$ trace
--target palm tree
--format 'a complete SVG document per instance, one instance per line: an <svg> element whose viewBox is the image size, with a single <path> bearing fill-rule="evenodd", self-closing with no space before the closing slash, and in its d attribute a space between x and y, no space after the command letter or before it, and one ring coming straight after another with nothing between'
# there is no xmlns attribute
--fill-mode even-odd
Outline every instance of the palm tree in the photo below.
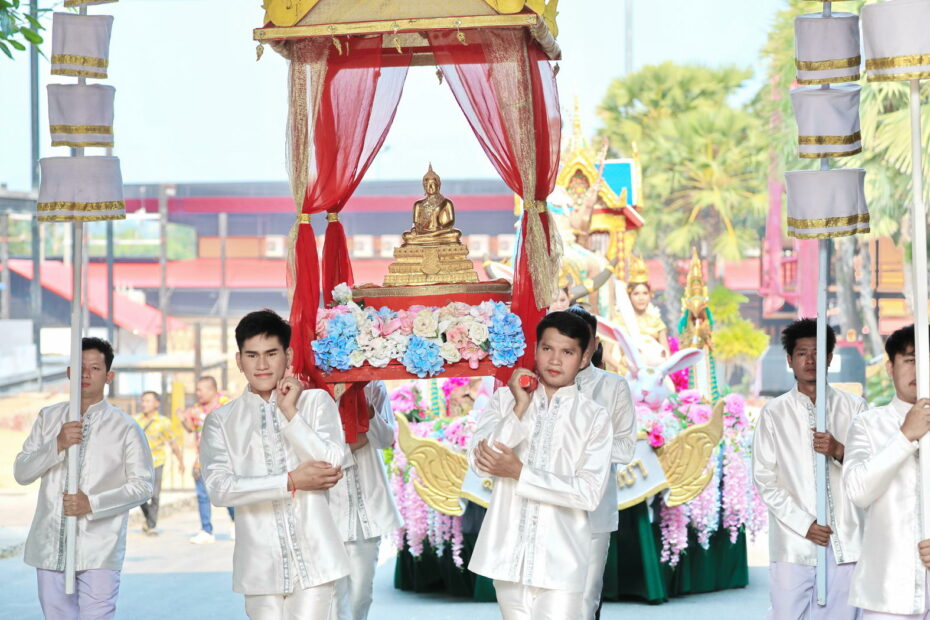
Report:
<svg viewBox="0 0 930 620"><path fill-rule="evenodd" d="M612 81L599 110L605 123L601 134L608 138L613 154L638 150L643 172L643 200L647 223L636 238L639 248L659 257L663 265L667 281L663 304L667 319L674 324L679 320L681 291L676 260L688 256L691 246L699 243L713 266L717 255L729 259L740 259L746 249L758 246L765 173L759 141L763 128L755 117L728 104L728 99L751 74L748 70L732 67L714 69L696 65L679 65L667 62Z"/></svg>

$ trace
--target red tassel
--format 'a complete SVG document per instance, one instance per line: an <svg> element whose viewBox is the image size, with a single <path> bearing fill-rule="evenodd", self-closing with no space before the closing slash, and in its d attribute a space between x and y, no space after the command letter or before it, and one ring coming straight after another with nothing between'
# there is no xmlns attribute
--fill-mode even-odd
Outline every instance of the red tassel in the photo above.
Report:
<svg viewBox="0 0 930 620"><path fill-rule="evenodd" d="M345 232L341 222L337 220L329 222L325 233L322 263L322 293L325 305L332 304L332 290L339 284L344 282L350 287L354 285L354 281Z"/></svg>
<svg viewBox="0 0 930 620"><path fill-rule="evenodd" d="M290 324L292 329L291 344L293 351L293 370L295 375L299 377L311 376L313 370L315 370L311 342L315 337L316 320L320 296L319 267L315 236L312 224L299 224L295 250L295 283L290 318Z"/></svg>

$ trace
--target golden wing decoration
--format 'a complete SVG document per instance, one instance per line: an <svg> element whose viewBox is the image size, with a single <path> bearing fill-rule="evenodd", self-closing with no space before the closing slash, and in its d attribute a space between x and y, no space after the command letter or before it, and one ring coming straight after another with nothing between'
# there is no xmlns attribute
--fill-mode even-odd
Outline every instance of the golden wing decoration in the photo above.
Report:
<svg viewBox="0 0 930 620"><path fill-rule="evenodd" d="M723 437L723 418L724 402L721 398L714 408L712 416L708 422L688 428L662 447L656 449L656 454L665 473L670 486L670 492L665 503L671 507L687 503L701 493L713 476L713 470L706 466L714 450Z"/></svg>
<svg viewBox="0 0 930 620"><path fill-rule="evenodd" d="M452 516L461 516L464 511L459 500L459 495L468 467L467 457L455 452L434 439L420 438L413 434L405 417L399 414L395 414L398 424L398 445L423 482L414 479L414 486L419 495L428 506L444 514Z"/></svg>

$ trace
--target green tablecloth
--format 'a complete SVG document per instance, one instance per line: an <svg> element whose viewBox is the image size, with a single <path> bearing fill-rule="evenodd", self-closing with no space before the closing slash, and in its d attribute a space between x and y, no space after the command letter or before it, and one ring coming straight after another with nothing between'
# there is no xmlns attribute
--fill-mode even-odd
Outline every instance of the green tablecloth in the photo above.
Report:
<svg viewBox="0 0 930 620"><path fill-rule="evenodd" d="M672 568L660 562L661 542L657 523L649 523L647 505L643 503L620 512L620 530L612 534L604 580L603 596L605 600L638 599L659 604L674 596L748 586L748 570L745 534L741 533L735 543L730 543L728 532L719 531L711 537L708 549L704 550L690 533L688 551L681 556L678 567ZM455 596L469 597L476 601L495 601L494 587L488 579L455 567L448 549L440 556L426 544L420 558L413 557L406 548L398 554L395 569L395 589L418 592L443 592ZM465 533L462 554L466 567L471 555L477 535Z"/></svg>

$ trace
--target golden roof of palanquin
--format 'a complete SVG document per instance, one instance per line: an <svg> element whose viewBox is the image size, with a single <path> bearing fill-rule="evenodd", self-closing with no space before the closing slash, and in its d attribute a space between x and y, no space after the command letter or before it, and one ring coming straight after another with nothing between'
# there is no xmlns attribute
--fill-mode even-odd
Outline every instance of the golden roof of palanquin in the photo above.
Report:
<svg viewBox="0 0 930 620"><path fill-rule="evenodd" d="M263 0L265 12L264 23L280 27L295 26L313 10L321 12L319 23L342 23L360 21L369 21L485 15L512 15L528 10L542 17L553 36L557 36L556 16L558 0L488 0L382 0L378 2L351 0Z"/></svg>

